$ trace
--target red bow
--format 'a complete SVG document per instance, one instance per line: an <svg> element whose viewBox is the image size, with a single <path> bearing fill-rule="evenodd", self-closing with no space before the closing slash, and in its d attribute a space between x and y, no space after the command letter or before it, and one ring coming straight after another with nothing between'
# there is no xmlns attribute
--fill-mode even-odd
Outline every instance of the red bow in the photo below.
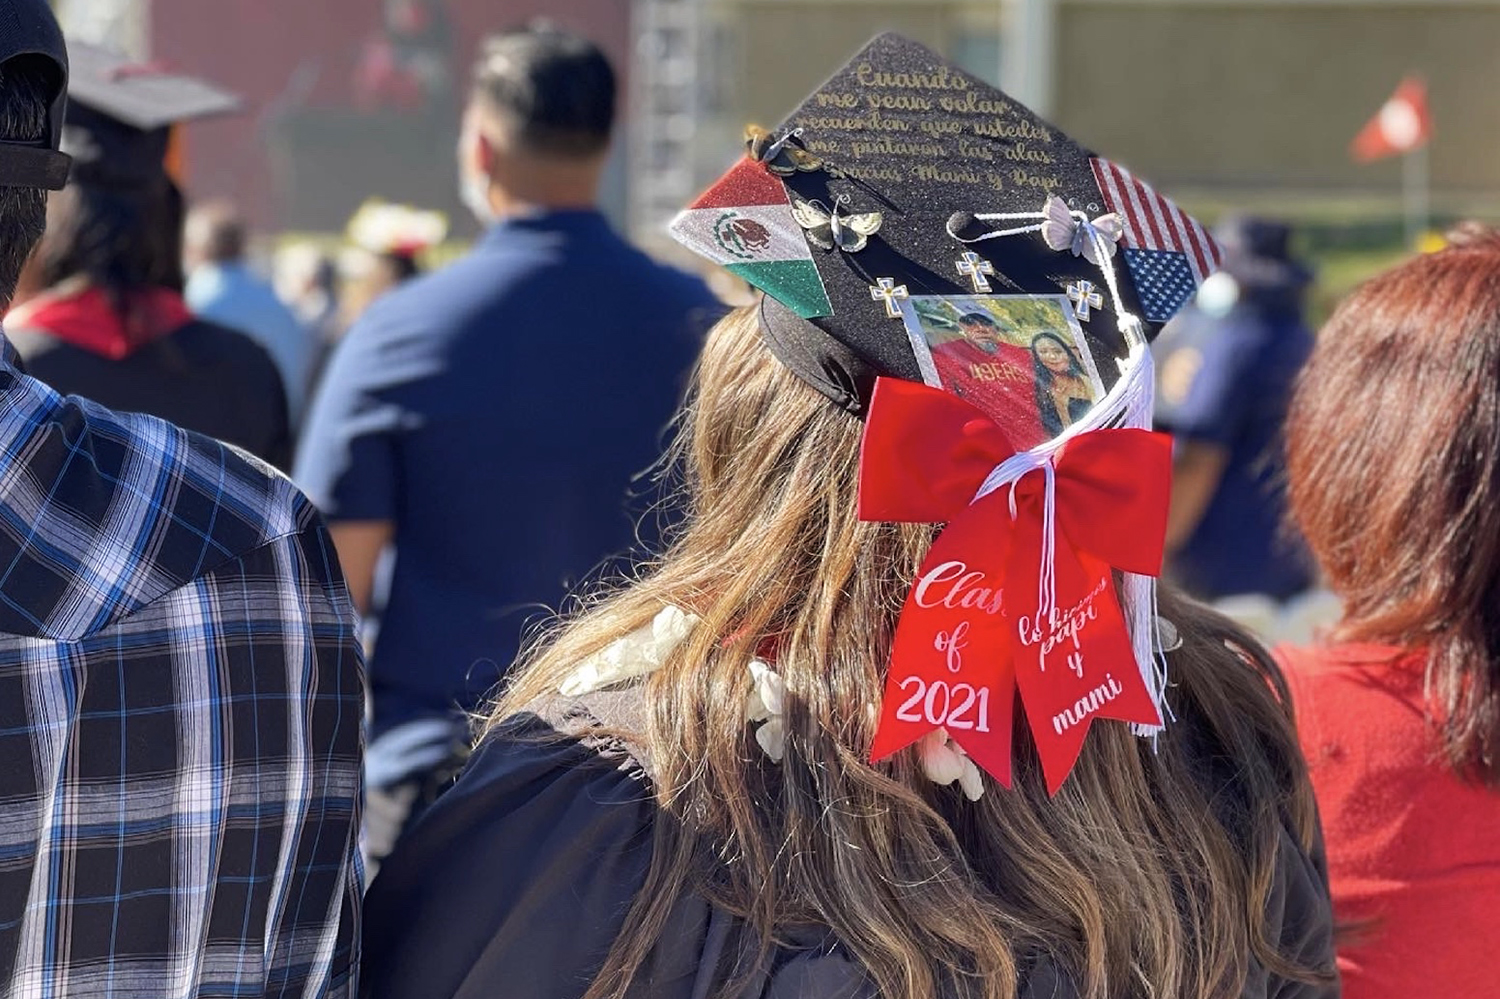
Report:
<svg viewBox="0 0 1500 999"><path fill-rule="evenodd" d="M878 379L863 437L859 505L860 519L874 521L948 522L924 561L903 609L894 642L881 720L872 749L872 760L882 759L940 727L1007 788L1011 781L1011 731L1014 694L1018 687L1050 791L1055 794L1076 760L1089 726L1096 717L1159 726L1160 716L1141 675L1113 586L1112 568L1157 576L1162 562L1170 483L1171 443L1167 436L1133 428L1081 432L1052 457L1053 540L1046 538L1048 474L1043 466L975 501L976 494L994 469L1016 452L990 417L960 398L920 383Z"/></svg>

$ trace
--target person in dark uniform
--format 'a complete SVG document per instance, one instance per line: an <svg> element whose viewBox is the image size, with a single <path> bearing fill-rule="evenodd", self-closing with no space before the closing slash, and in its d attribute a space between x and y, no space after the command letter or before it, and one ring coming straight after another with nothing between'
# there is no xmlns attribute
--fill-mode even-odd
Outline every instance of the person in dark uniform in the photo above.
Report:
<svg viewBox="0 0 1500 999"><path fill-rule="evenodd" d="M108 51L74 44L74 72L62 142L75 159L68 186L50 199L47 231L22 280L24 299L7 317L7 332L28 372L61 392L87 397L116 410L146 413L237 446L280 468L289 467L292 441L284 386L270 355L246 334L194 318L184 303L181 244L184 198L165 168L173 124L234 108L235 97L198 81L133 67Z"/></svg>
<svg viewBox="0 0 1500 999"><path fill-rule="evenodd" d="M1314 343L1303 317L1304 294L1313 274L1290 256L1291 227L1280 221L1246 216L1228 219L1215 230L1225 252L1224 269L1207 282L1193 305L1183 311L1158 341L1157 427L1173 435L1176 447L1171 511L1168 530L1168 573L1187 591L1205 601L1256 593L1284 602L1305 591L1314 581L1312 561L1301 538L1287 526L1281 437L1294 382Z"/></svg>
<svg viewBox="0 0 1500 999"><path fill-rule="evenodd" d="M488 229L464 258L391 290L365 312L334 352L304 424L294 477L327 516L356 603L381 615L372 658L372 736L368 758L370 856L378 859L415 809L447 783L448 746L467 735L466 717L514 660L527 619L541 606L558 604L603 562L638 547L636 517L650 488L636 477L657 460L669 421L704 332L723 310L700 280L655 262L617 235L596 205L616 110L614 72L598 47L581 37L542 25L499 34L483 45L459 153L465 200ZM387 545L395 550L388 588L375 585ZM573 403L589 399L587 417Z"/></svg>

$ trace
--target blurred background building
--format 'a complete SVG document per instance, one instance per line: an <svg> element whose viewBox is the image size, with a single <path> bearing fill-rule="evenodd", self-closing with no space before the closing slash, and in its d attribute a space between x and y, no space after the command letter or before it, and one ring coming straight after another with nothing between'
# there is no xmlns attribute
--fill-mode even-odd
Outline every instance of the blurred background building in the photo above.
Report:
<svg viewBox="0 0 1500 999"><path fill-rule="evenodd" d="M336 233L371 195L445 210L460 224L459 235L472 235L473 227L457 200L454 157L459 116L476 47L488 32L543 16L595 38L626 77L631 64L630 5L623 0L53 0L61 21L71 35L125 49L142 61L213 80L245 97L246 114L188 128L181 153L193 197L231 197L257 229ZM624 154L611 173L607 200L617 217L624 213Z"/></svg>
<svg viewBox="0 0 1500 999"><path fill-rule="evenodd" d="M542 15L595 37L616 60L629 94L625 129L604 201L611 215L651 248L662 248L662 222L735 156L745 122L775 123L830 69L878 30L895 29L926 43L1044 113L1071 134L1134 167L1210 218L1229 208L1267 211L1297 219L1313 254L1386 254L1401 241L1400 168L1396 160L1357 166L1348 155L1349 140L1404 74L1424 74L1438 131L1431 150L1432 205L1439 220L1465 215L1500 217L1500 131L1492 95L1500 89L1500 0L55 0L70 31L128 48L140 58L215 79L245 95L249 114L191 127L184 152L194 196L232 196L262 230L335 231L371 195L450 211L459 237L473 233L454 196L452 153L457 114L475 45L490 30Z"/></svg>

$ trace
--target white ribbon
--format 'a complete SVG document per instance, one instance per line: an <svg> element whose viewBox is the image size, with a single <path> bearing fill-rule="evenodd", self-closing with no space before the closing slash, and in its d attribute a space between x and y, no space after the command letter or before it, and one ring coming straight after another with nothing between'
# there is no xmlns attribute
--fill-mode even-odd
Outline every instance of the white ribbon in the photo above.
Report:
<svg viewBox="0 0 1500 999"><path fill-rule="evenodd" d="M1012 489L1010 506L1013 519L1017 513L1013 490L1024 476L1039 469L1046 475L1043 521L1043 553L1038 575L1039 613L1043 618L1055 605L1055 458L1068 441L1083 433L1115 427L1151 429L1154 405L1154 367L1141 320L1124 308L1114 258L1105 251L1102 236L1090 226L1084 228L1098 249L1099 266L1129 354L1120 364L1121 377L1105 397L1059 436L1025 452L1015 454L997 466L980 487L971 504L1007 485ZM1157 582L1154 577L1124 572L1121 597L1136 664L1164 721L1174 717L1163 700L1169 677L1157 625ZM977 220L994 222L1039 220L1034 224L1004 229L961 241L967 243L1041 231L1045 211L1021 213L987 213L974 215ZM1154 737L1161 732L1160 726L1131 725L1137 736ZM1082 212L1073 215L1086 220Z"/></svg>

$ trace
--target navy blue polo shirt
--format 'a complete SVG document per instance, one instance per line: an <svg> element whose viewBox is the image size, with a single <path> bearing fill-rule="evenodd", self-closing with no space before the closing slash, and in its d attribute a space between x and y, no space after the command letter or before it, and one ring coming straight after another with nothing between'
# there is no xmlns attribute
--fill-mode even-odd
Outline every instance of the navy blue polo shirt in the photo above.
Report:
<svg viewBox="0 0 1500 999"><path fill-rule="evenodd" d="M636 521L649 504L651 484L636 479L657 460L705 331L724 310L700 280L656 263L620 239L596 211L560 211L505 222L489 230L464 259L395 290L372 306L336 349L307 420L294 477L331 521L394 521L395 563L370 668L377 731L420 715L473 706L513 662L524 625L561 604L569 586L634 544Z"/></svg>
<svg viewBox="0 0 1500 999"><path fill-rule="evenodd" d="M1180 441L1206 442L1225 448L1228 458L1223 477L1198 526L1166 566L1170 577L1202 600L1258 592L1281 600L1307 588L1313 580L1306 548L1286 522L1283 428L1294 382L1312 347L1312 335L1301 320L1294 299L1286 291L1259 295L1247 288L1239 301L1225 316L1214 316L1194 308L1186 309L1163 333L1155 347L1158 375L1157 424Z"/></svg>

